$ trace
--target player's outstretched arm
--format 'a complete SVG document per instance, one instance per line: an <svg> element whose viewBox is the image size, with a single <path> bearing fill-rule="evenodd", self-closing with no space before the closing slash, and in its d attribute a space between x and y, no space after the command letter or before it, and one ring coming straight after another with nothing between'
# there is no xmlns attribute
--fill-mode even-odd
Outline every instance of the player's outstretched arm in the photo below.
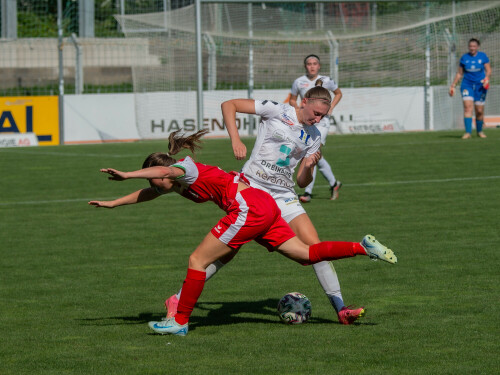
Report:
<svg viewBox="0 0 500 375"><path fill-rule="evenodd" d="M99 201L95 200L93 201L89 201L88 204L96 207L97 208L101 207L106 208L112 208L124 205L134 204L152 200L156 198L161 195L154 189L152 188L146 188L137 191L125 196L112 201Z"/></svg>
<svg viewBox="0 0 500 375"><path fill-rule="evenodd" d="M225 125L231 140L234 155L237 160L245 159L246 155L246 147L240 139L236 123L236 113L240 113L255 114L255 101L251 99L234 99L222 103L221 108Z"/></svg>
<svg viewBox="0 0 500 375"><path fill-rule="evenodd" d="M122 181L128 179L148 179L163 178L174 179L184 174L184 172L182 169L175 167L171 167L155 166L153 167L147 168L130 172L124 172L111 168L105 168L100 170L101 172L106 173L110 175L109 180Z"/></svg>

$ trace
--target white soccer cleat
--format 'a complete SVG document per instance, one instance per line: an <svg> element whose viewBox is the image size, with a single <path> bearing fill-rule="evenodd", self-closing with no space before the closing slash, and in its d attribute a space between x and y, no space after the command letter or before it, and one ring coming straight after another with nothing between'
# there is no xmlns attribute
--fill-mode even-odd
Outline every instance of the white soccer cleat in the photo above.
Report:
<svg viewBox="0 0 500 375"><path fill-rule="evenodd" d="M154 321L150 321L148 324L151 329L155 332L163 335L166 334L171 334L181 336L186 336L188 332L188 323L181 325L176 322L174 318L170 318L160 322Z"/></svg>
<svg viewBox="0 0 500 375"><path fill-rule="evenodd" d="M366 235L361 242L361 244L370 258L374 260L378 260L379 259L387 262L393 264L397 263L397 258L393 251L385 246L381 244L376 240L374 236L370 235Z"/></svg>

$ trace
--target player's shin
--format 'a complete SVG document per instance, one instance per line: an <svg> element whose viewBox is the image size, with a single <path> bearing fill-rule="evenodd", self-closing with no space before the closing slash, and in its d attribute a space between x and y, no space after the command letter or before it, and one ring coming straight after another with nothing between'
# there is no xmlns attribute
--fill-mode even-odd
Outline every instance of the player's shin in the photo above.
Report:
<svg viewBox="0 0 500 375"><path fill-rule="evenodd" d="M365 250L360 243L355 242L335 241L327 241L316 244L309 246L309 261L313 264L321 261L328 260L335 260L349 257L353 257L357 255L367 255Z"/></svg>
<svg viewBox="0 0 500 375"><path fill-rule="evenodd" d="M206 272L202 271L199 271L189 268L187 272L187 275L182 288L182 292L177 309L177 313L175 316L175 320L178 324L183 325L187 323L195 305L203 289L206 277Z"/></svg>

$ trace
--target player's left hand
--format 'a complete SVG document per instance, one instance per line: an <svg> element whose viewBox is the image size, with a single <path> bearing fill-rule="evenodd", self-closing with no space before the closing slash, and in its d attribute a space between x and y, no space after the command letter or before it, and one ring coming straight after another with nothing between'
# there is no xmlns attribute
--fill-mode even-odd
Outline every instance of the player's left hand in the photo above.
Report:
<svg viewBox="0 0 500 375"><path fill-rule="evenodd" d="M106 168L99 170L104 173L107 173L111 176L107 178L110 180L121 181L127 179L126 172L119 171L115 169L109 168Z"/></svg>
<svg viewBox="0 0 500 375"><path fill-rule="evenodd" d="M489 79L487 78L484 79L480 82L483 84L483 88L486 90L490 89L489 88Z"/></svg>
<svg viewBox="0 0 500 375"><path fill-rule="evenodd" d="M321 151L317 151L317 152L305 158L304 159L305 167L308 168L313 168L318 162L321 158L322 156Z"/></svg>

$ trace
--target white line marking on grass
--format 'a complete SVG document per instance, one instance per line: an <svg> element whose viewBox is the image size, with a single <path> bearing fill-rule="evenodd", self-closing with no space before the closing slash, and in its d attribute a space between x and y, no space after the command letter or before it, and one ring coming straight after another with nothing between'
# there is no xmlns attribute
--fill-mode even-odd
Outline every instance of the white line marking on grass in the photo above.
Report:
<svg viewBox="0 0 500 375"><path fill-rule="evenodd" d="M398 181L376 182L345 184L342 186L352 187L375 186L385 186L390 185L411 184L436 183L457 182L479 180L487 180L500 179L500 176L485 176L481 177L468 177L456 178L440 179L418 180ZM68 199L50 200L28 201L6 202L0 202L0 206L24 205L35 204L44 204L63 203L86 202L93 200L114 200L116 197L104 198L99 199L93 198L82 198ZM320 187L330 187L327 185L317 185Z"/></svg>
<svg viewBox="0 0 500 375"><path fill-rule="evenodd" d="M116 199L118 197L114 197L112 198L103 198L99 199L93 198L82 198L68 199L48 200L28 201L6 202L0 202L0 206L19 205L42 204L65 203L83 202L87 202L95 200L103 201L112 200Z"/></svg>
<svg viewBox="0 0 500 375"><path fill-rule="evenodd" d="M32 154L39 155L62 156L89 157L106 157L113 158L136 157L146 157L146 154L112 154L88 153L84 151L80 153L76 152L66 152L64 151L58 152L31 150L24 148L6 148L4 149L0 149L0 153L9 153ZM394 146L423 145L432 144L456 144L450 140L443 140L441 141L421 141L413 142L391 143L347 144L343 145L341 144L331 145L335 149L368 148ZM203 149L197 152L200 155L208 155L221 154L220 150ZM231 153L231 149L228 147L227 151L222 151L224 152ZM498 139L491 139L495 141ZM460 137L456 138L460 140Z"/></svg>
<svg viewBox="0 0 500 375"><path fill-rule="evenodd" d="M459 178L437 179L419 180L397 181L375 182L361 183L347 184L343 184L343 186L350 187L375 186L389 185L410 184L435 183L457 182L477 180L484 180L499 179L500 176L485 176L483 177L465 177ZM320 185L323 187L329 187L329 185Z"/></svg>

